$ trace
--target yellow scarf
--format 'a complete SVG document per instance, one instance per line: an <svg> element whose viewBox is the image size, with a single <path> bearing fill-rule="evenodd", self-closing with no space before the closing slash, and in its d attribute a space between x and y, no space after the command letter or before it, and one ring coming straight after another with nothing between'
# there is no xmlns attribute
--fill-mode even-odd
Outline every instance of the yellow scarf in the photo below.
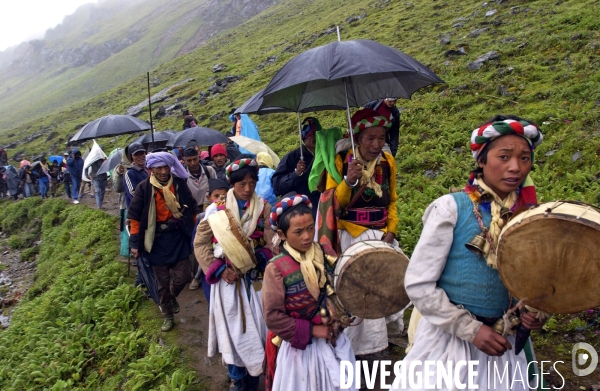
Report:
<svg viewBox="0 0 600 391"><path fill-rule="evenodd" d="M382 198L382 193L381 186L376 183L374 173L376 165L380 162L381 156L369 162L365 162L361 156L358 148L359 147L355 148L356 153L355 157L363 163L363 168L359 182L359 186L363 186L366 184L368 188L372 189L378 197Z"/></svg>
<svg viewBox="0 0 600 391"><path fill-rule="evenodd" d="M493 202L491 202L491 216L492 218L489 229L489 234L494 246L493 251L490 246L490 243L486 240L484 248L484 254L487 264L497 270L496 253L498 239L503 228L506 223L501 216L501 212L502 208L511 209L515 204L517 200L517 192L513 191L503 200L488 186L484 182L482 178L478 176L476 185L483 189L485 194L491 195L493 198Z"/></svg>
<svg viewBox="0 0 600 391"><path fill-rule="evenodd" d="M176 218L180 218L184 215L179 211L180 206L175 195L171 192L170 187L173 183L173 178L171 174L168 182L163 186L160 183L153 173L152 173L150 177L150 183L155 187L163 192L163 196L165 200L165 203L168 209L173 215Z"/></svg>
<svg viewBox="0 0 600 391"><path fill-rule="evenodd" d="M327 281L324 266L324 260L323 251L317 243L313 243L310 249L303 254L293 248L286 242L284 242L284 248L292 258L299 262L301 267L301 272L305 281L307 288L315 300L318 300L320 292L320 288L324 287Z"/></svg>

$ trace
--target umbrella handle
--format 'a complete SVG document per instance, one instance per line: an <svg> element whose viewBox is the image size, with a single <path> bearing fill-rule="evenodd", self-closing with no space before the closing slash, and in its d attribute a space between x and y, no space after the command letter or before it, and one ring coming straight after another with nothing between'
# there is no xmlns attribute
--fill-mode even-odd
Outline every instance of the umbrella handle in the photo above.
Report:
<svg viewBox="0 0 600 391"><path fill-rule="evenodd" d="M351 122L351 118L350 111L348 95L346 78L343 78L344 84L345 95L346 103L346 109L348 124L348 131L349 137L351 141L352 150L353 154L353 158L356 156L355 145L353 137L353 131Z"/></svg>
<svg viewBox="0 0 600 391"><path fill-rule="evenodd" d="M303 154L302 143L302 134L301 123L300 112L297 112L298 128L300 140L300 160L304 160Z"/></svg>

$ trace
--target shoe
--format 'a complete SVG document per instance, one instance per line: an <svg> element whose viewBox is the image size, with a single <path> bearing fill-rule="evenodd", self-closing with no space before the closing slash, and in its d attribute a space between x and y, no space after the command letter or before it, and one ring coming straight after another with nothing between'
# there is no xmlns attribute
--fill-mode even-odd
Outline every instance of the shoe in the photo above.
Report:
<svg viewBox="0 0 600 391"><path fill-rule="evenodd" d="M198 289L200 285L200 281L194 278L190 284L189 286L189 290L196 290Z"/></svg>
<svg viewBox="0 0 600 391"><path fill-rule="evenodd" d="M74 200L73 203L74 204L79 204L80 202L78 200Z"/></svg>
<svg viewBox="0 0 600 391"><path fill-rule="evenodd" d="M246 390L244 379L243 377L242 379L233 381L232 382L229 388L230 391L242 391Z"/></svg>
<svg viewBox="0 0 600 391"><path fill-rule="evenodd" d="M245 390L248 391L257 391L259 384L260 376L252 376L248 374L244 377L245 383Z"/></svg>
<svg viewBox="0 0 600 391"><path fill-rule="evenodd" d="M180 308L179 304L175 298L173 298L172 305L173 313L176 314L180 312Z"/></svg>
<svg viewBox="0 0 600 391"><path fill-rule="evenodd" d="M165 318L165 319L162 326L161 327L161 331L163 332L167 332L173 329L174 325L174 322L172 318Z"/></svg>

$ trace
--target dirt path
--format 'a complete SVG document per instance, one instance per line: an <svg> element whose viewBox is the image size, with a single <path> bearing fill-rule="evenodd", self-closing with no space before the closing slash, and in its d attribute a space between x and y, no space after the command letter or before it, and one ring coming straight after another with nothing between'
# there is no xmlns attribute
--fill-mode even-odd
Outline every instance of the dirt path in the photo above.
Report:
<svg viewBox="0 0 600 391"><path fill-rule="evenodd" d="M201 289L190 291L187 286L178 298L181 310L179 314L175 315L176 328L172 331L177 334L179 344L184 358L197 373L199 386L205 389L213 391L219 391L228 390L230 383L226 367L222 362L220 355L211 358L207 358L208 326L208 304ZM374 360L389 360L393 362L403 358L407 339L396 329L389 328L390 346L382 352L364 357L370 363ZM105 212L115 216L119 215L117 194L109 187L106 191L103 206ZM89 194L87 188L80 203L91 208L96 208L95 198ZM380 383L377 377L374 390L379 390ZM264 382L261 378L259 391L264 391ZM362 389L366 390L366 384L363 377ZM157 307L157 317L160 315ZM407 324L408 318L404 318Z"/></svg>

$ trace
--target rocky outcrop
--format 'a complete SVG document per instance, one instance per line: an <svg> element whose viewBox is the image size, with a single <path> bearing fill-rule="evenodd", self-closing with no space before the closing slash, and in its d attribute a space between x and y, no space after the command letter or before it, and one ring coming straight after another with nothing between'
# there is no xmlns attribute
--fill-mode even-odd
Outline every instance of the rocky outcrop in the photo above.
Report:
<svg viewBox="0 0 600 391"><path fill-rule="evenodd" d="M9 69L13 72L25 73L25 74L38 72L45 68L53 68L65 66L69 67L92 66L97 65L113 55L132 45L139 40L141 36L141 32L137 31L129 31L128 36L121 39L114 39L95 45L85 42L78 46L74 47L60 48L49 45L45 40L35 40L28 42L29 46L25 52L10 64Z"/></svg>
<svg viewBox="0 0 600 391"><path fill-rule="evenodd" d="M168 87L151 96L150 100L152 104L156 103L161 102L172 96L171 91L174 88L184 84L195 80L192 78L188 78ZM148 106L148 100L146 99L136 105L129 107L125 114L128 115L137 116L141 114L144 109Z"/></svg>

